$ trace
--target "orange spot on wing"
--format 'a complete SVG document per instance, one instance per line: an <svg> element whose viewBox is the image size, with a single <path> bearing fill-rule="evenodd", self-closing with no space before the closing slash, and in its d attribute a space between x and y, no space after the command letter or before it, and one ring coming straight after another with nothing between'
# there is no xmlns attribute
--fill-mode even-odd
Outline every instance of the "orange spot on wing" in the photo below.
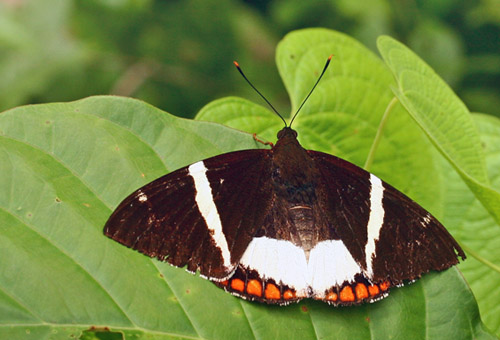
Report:
<svg viewBox="0 0 500 340"><path fill-rule="evenodd" d="M224 286L227 286L229 282L228 280L223 280L225 281L221 281L220 284Z"/></svg>
<svg viewBox="0 0 500 340"><path fill-rule="evenodd" d="M361 300L366 298L369 296L367 287L366 285L362 283L358 283L355 287L356 298L357 296L358 300Z"/></svg>
<svg viewBox="0 0 500 340"><path fill-rule="evenodd" d="M370 296L374 296L379 294L380 292L380 290L378 286L376 285L370 285L368 288L368 289Z"/></svg>
<svg viewBox="0 0 500 340"><path fill-rule="evenodd" d="M249 281L247 285L247 293L251 295L254 295L260 297L262 296L262 283L255 279L253 279Z"/></svg>
<svg viewBox="0 0 500 340"><path fill-rule="evenodd" d="M381 283L380 282L379 286L382 291L386 291L390 286L390 283L387 281L385 281Z"/></svg>
<svg viewBox="0 0 500 340"><path fill-rule="evenodd" d="M352 288L349 286L345 286L340 292L340 300L343 301L352 302L350 301L355 301L355 297Z"/></svg>
<svg viewBox="0 0 500 340"><path fill-rule="evenodd" d="M244 291L244 286L245 286L244 282L240 279L235 279L231 280L231 285L230 283L231 288L237 291L242 292Z"/></svg>
<svg viewBox="0 0 500 340"><path fill-rule="evenodd" d="M295 292L294 292L289 289L287 290L283 293L283 297L286 301L287 300L295 298Z"/></svg>
<svg viewBox="0 0 500 340"><path fill-rule="evenodd" d="M338 300L338 294L334 292L329 292L326 296L326 300L328 301L332 301L334 302Z"/></svg>
<svg viewBox="0 0 500 340"><path fill-rule="evenodd" d="M280 291L277 286L271 283L267 284L266 285L265 292L265 296L267 299L276 300L280 299L281 296Z"/></svg>

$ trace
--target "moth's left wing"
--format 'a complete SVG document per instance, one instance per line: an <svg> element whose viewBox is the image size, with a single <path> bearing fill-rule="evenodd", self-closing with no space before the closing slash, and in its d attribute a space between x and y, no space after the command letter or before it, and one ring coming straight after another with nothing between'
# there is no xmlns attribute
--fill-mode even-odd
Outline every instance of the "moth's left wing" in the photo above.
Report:
<svg viewBox="0 0 500 340"><path fill-rule="evenodd" d="M239 260L252 238L270 204L271 192L265 189L264 182L270 175L270 150L243 150L220 155L198 162L170 173L152 182L137 190L120 203L107 222L104 228L104 234L130 248L180 267L187 266L188 270L193 272L199 270L202 275L213 280L222 280L230 276Z"/></svg>

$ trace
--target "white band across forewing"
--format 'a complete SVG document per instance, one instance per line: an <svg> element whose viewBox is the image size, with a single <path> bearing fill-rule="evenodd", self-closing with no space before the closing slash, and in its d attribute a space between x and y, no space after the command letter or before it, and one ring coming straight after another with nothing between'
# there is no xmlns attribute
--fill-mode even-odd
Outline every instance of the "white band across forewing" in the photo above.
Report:
<svg viewBox="0 0 500 340"><path fill-rule="evenodd" d="M378 240L384 220L385 211L382 203L383 199L384 190L382 182L379 178L372 174L370 174L371 189L370 192L370 213L367 228L367 242L365 247L366 263L367 268L366 273L369 278L373 278L373 256L375 253L375 242Z"/></svg>
<svg viewBox="0 0 500 340"><path fill-rule="evenodd" d="M225 268L231 268L231 260L227 242L222 229L222 224L215 204L213 198L212 190L206 174L207 170L202 160L189 166L188 170L194 181L196 192L195 200L199 210L206 223L209 230L213 232L212 237L216 245L221 251Z"/></svg>
<svg viewBox="0 0 500 340"><path fill-rule="evenodd" d="M273 279L278 284L285 284L295 289L298 296L308 296L310 288L316 296L324 296L325 291L336 285L341 285L344 281L353 282L356 274L361 274L362 270L345 246L341 240L329 240L320 242L312 249L308 261L303 249L288 241L263 237L259 237L252 240L240 260L240 264L247 268L257 270L263 279Z"/></svg>

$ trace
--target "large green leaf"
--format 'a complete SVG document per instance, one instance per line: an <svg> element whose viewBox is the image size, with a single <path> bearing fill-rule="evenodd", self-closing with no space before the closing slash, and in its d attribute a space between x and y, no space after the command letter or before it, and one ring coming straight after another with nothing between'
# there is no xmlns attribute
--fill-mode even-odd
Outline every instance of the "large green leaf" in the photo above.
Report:
<svg viewBox="0 0 500 340"><path fill-rule="evenodd" d="M414 284L393 290L388 298L377 303L347 308L335 308L312 300L285 307L279 307L247 302L227 294L207 281L132 251L103 236L102 227L114 207L132 190L167 172L201 159L232 150L261 147L251 136L213 123L179 119L139 101L115 97L95 97L71 103L37 105L14 109L0 114L0 300L0 339L74 339L85 329L108 327L124 334L126 339L228 339L239 338L280 339L423 338L450 339L491 338L481 322L476 303L466 283L456 269L426 275ZM280 73L291 72L295 75L284 79L295 107L315 79L306 75L320 71L328 55L335 54L335 63L295 124L304 146L337 154L360 165L364 163L385 108L391 100L391 75L377 58L356 42L341 34L324 30L310 30L289 34L279 46L277 58ZM400 106L396 106L383 132L372 170L413 197L438 216L445 215L444 199L446 195L440 164L430 144ZM230 98L209 104L200 114L201 119L217 118L242 129L250 126L263 137L274 141L281 122L264 108L240 99Z"/></svg>
<svg viewBox="0 0 500 340"><path fill-rule="evenodd" d="M447 225L455 225L455 234L460 240L469 255L468 260L460 264L459 267L472 289L480 307L482 319L500 337L500 230L492 217L448 163L443 161L442 167L446 177L447 188L444 202L447 208L442 220ZM500 119L482 114L474 114L473 118L478 130L484 150L488 174L494 188L500 189Z"/></svg>
<svg viewBox="0 0 500 340"><path fill-rule="evenodd" d="M400 101L438 149L449 161L481 202L495 218L500 224L500 192L491 188L486 171L484 156L481 148L479 135L468 110L456 95L432 69L405 46L389 37L385 36L378 39L378 45L380 52L396 78L398 86L394 88L394 92Z"/></svg>

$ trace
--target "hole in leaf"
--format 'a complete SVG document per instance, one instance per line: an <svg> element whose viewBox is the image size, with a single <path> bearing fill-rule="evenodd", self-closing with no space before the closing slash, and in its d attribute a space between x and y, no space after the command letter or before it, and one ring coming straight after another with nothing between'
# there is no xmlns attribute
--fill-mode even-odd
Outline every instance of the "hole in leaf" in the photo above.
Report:
<svg viewBox="0 0 500 340"><path fill-rule="evenodd" d="M111 332L108 327L98 327L92 326L89 330L83 331L82 335L79 338L79 340L123 340L124 338L122 333L116 332Z"/></svg>

